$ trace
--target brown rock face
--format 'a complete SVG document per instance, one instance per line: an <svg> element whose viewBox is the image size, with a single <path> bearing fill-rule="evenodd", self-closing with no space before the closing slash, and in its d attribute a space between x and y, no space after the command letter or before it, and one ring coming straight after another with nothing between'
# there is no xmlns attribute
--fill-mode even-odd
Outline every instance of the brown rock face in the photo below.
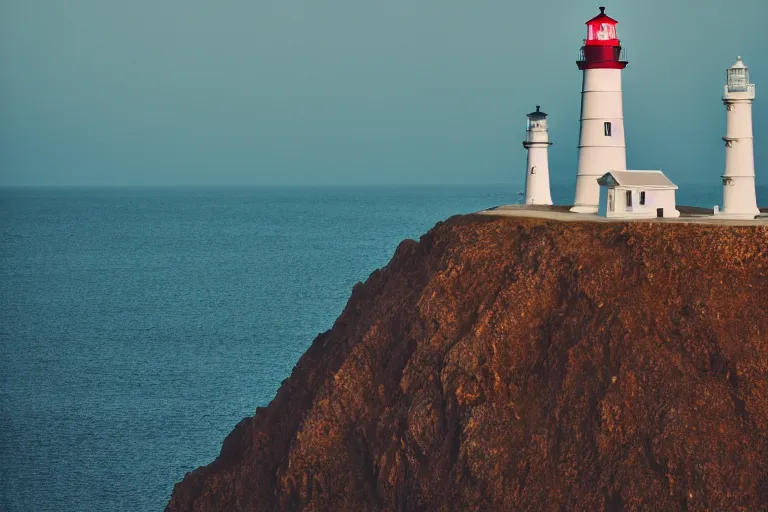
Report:
<svg viewBox="0 0 768 512"><path fill-rule="evenodd" d="M243 420L227 438L216 461L187 475L174 489L168 511L275 510L655 510L768 510L768 229L761 227L708 226L656 223L569 223L517 218L463 216L439 224L418 242L403 241L390 263L354 289L346 308L331 330L316 339L268 407Z"/></svg>

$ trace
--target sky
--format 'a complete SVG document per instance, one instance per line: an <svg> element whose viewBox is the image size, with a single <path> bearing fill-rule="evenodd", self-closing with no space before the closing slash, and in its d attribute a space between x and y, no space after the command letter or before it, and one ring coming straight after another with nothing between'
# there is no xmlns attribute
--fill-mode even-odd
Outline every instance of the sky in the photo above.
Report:
<svg viewBox="0 0 768 512"><path fill-rule="evenodd" d="M0 0L0 185L323 185L522 183L525 171L525 115L539 105L550 115L550 173L553 182L575 181L581 77L574 61L587 31L584 22L598 13L600 3L581 0L542 0L527 3L507 0L50 0ZM661 169L676 183L719 183L724 165L725 110L721 100L726 70L740 54L750 69L758 96L753 108L758 184L768 182L768 0L618 0L606 3L606 13L619 21L618 34L628 53L629 65L623 73L624 113L630 169Z"/></svg>

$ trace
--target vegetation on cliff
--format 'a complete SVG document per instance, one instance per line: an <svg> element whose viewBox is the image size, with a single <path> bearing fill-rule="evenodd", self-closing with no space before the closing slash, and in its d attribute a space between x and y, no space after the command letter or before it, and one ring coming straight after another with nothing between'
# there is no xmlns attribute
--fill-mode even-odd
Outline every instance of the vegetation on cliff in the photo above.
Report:
<svg viewBox="0 0 768 512"><path fill-rule="evenodd" d="M168 511L259 510L766 510L768 502L768 230L763 226L724 226L657 223L572 223L473 215L453 218L438 225L418 241L403 241L389 265L355 287L346 308L331 330L317 337L269 406L241 422L225 441L218 460L187 475L174 489Z"/></svg>

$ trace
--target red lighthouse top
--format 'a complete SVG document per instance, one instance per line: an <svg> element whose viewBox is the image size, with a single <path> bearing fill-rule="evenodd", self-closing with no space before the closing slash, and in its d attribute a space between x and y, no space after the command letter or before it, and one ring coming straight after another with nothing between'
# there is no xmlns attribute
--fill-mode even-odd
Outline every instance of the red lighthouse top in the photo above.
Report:
<svg viewBox="0 0 768 512"><path fill-rule="evenodd" d="M628 63L625 57L625 53L617 36L616 29L618 22L605 14L605 7L600 7L600 14L586 22L588 29L586 38L580 52L577 64L580 70L593 69L624 69Z"/></svg>
<svg viewBox="0 0 768 512"><path fill-rule="evenodd" d="M617 21L604 14L605 7L600 7L600 14L586 22L588 29L587 37L585 44L591 46L595 45L614 46L619 45L616 30Z"/></svg>

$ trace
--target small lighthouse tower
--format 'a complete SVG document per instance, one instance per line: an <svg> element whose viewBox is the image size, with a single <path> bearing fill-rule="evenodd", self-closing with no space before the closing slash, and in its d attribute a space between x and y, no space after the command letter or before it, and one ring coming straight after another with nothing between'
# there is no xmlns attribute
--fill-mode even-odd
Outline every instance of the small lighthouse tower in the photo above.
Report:
<svg viewBox="0 0 768 512"><path fill-rule="evenodd" d="M578 213L597 213L600 189L597 179L610 171L626 171L626 151L624 131L622 91L622 71L628 64L616 32L618 22L605 14L605 7L600 7L600 14L587 22L587 37L584 41L577 64L583 75L577 179L574 205L570 211Z"/></svg>
<svg viewBox="0 0 768 512"><path fill-rule="evenodd" d="M755 97L755 85L750 83L748 68L738 56L736 63L727 70L727 82L725 86L723 101L727 112L727 123L725 140L726 154L725 171L722 177L723 189L723 208L720 213L724 217L751 219L760 214L756 201L753 134L752 127L752 104Z"/></svg>
<svg viewBox="0 0 768 512"><path fill-rule="evenodd" d="M553 144L548 139L547 114L540 111L540 106L536 105L536 111L528 114L527 135L523 145L528 151L526 175L525 204L531 204L552 205L550 186L548 160L548 147Z"/></svg>

